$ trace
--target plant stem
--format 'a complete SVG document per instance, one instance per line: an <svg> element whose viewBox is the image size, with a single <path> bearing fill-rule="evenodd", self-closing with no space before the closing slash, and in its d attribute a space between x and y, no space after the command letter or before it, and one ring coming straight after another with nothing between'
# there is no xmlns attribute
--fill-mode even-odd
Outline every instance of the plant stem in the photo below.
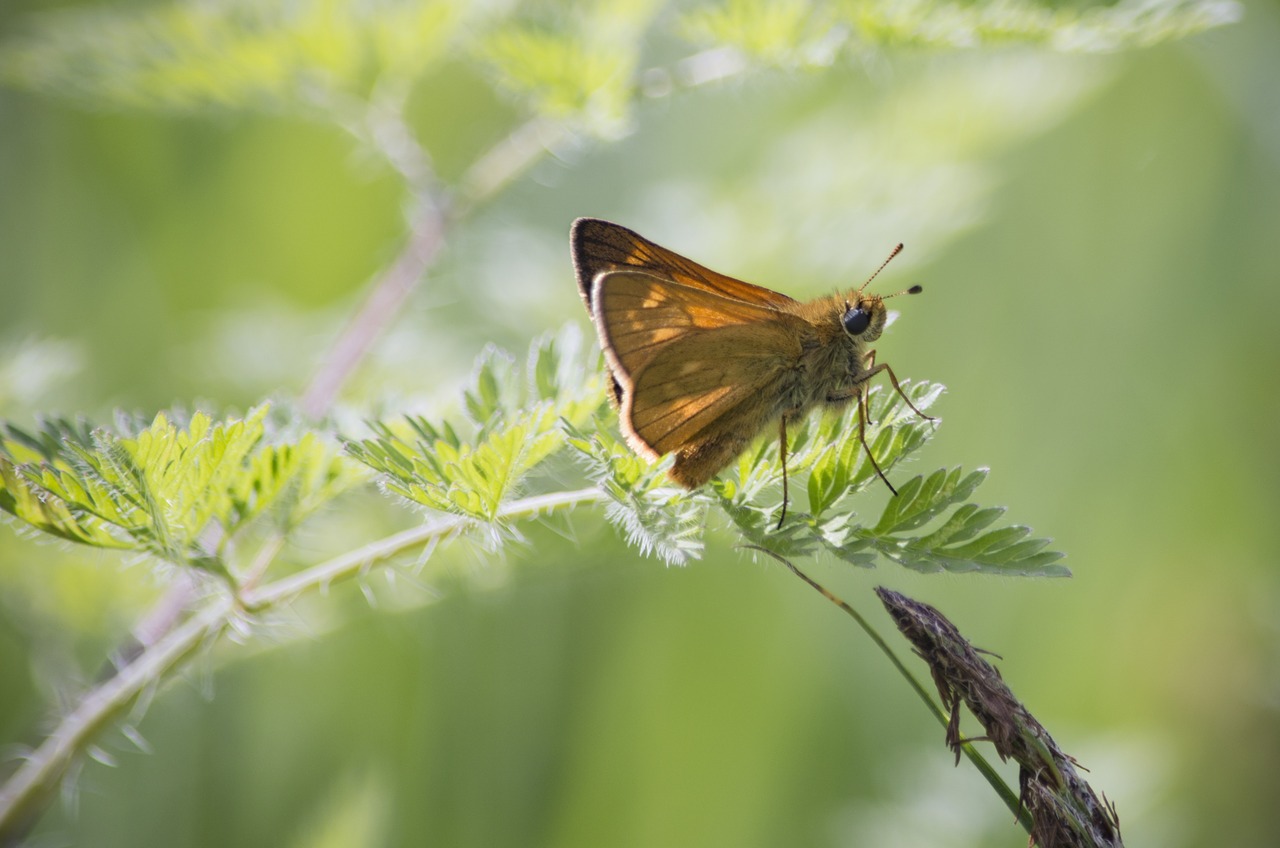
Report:
<svg viewBox="0 0 1280 848"><path fill-rule="evenodd" d="M75 759L97 733L148 690L159 686L167 675L204 646L212 645L238 615L267 612L300 596L354 576L405 551L460 532L474 523L468 518L443 515L420 526L365 545L333 559L255 589L244 589L238 599L226 592L215 595L208 604L144 649L135 659L83 697L78 704L0 789L0 847L18 843L39 817ZM510 503L499 512L499 520L516 520L600 500L604 494L596 488L532 496Z"/></svg>
<svg viewBox="0 0 1280 848"><path fill-rule="evenodd" d="M373 564L435 539L446 537L462 530L473 523L470 519L454 516L442 516L422 525L365 545L344 555L275 581L260 588L242 593L241 604L246 611L257 612L277 606L305 593L351 577ZM595 487L567 492L558 492L529 497L510 503L498 512L499 521L526 518L541 512L552 511L599 500L603 497L602 492Z"/></svg>
<svg viewBox="0 0 1280 848"><path fill-rule="evenodd" d="M116 674L83 697L75 709L61 721L58 727L32 754L0 790L0 845L17 844L52 799L61 780L80 752L104 725L134 702L141 693L160 682L162 678L209 639L216 637L226 625L235 608L231 595L224 594L216 597L206 606L146 649Z"/></svg>
<svg viewBox="0 0 1280 848"><path fill-rule="evenodd" d="M747 544L747 548L765 553L785 565L790 571L849 615L874 642L908 683L945 730L949 724L948 715L919 680L911 672L874 628L853 607L807 575L787 559L762 547ZM1031 833L1031 821L1018 796L1007 784L991 764L968 742L963 744L964 753L1001 798L1027 832Z"/></svg>

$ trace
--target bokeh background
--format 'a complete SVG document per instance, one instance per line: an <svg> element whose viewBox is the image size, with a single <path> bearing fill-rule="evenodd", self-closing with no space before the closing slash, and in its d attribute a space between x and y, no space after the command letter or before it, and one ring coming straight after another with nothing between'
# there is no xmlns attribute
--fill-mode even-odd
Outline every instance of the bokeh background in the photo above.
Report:
<svg viewBox="0 0 1280 848"><path fill-rule="evenodd" d="M724 272L808 298L861 280L899 240L908 248L885 274L881 291L923 283L879 348L898 374L945 383L939 434L900 476L945 465L991 466L978 500L1003 505L1069 555L1070 581L918 574L811 561L810 571L887 629L870 589L883 584L939 606L979 645L1001 654L1004 677L1117 807L1129 845L1273 845L1280 828L1280 449L1280 8L1248 1L1241 22L1154 46L1075 54L1024 44L995 48L880 47L824 65L746 73L667 95L658 86L626 116L576 134L449 230L444 253L344 397L354 418L446 405L487 342L512 348L582 315L568 259L567 226L579 214L611 218ZM776 565L750 560L725 530L712 533L704 560L672 569L627 547L597 512L576 514L571 539L542 528L498 556L465 541L440 551L416 580L339 586L237 644L210 651L128 722L129 734L110 729L37 829L38 844L151 845L1023 846L1026 837L968 764L955 768L939 727L850 621ZM41 410L92 415L175 406L232 409L299 392L372 278L398 251L404 230L398 177L334 125L283 109L153 108L19 84L0 89L0 415L25 425ZM0 740L11 758L40 740L171 577L142 562L42 542L0 527ZM435 64L415 86L408 117L446 183L528 116L482 64L460 55ZM413 511L369 494L323 517L290 555L310 563L420 519ZM28 39L62 3L8 0L0 8L0 37ZM669 8L645 31L640 68L682 56ZM475 15L513 13L496 3Z"/></svg>

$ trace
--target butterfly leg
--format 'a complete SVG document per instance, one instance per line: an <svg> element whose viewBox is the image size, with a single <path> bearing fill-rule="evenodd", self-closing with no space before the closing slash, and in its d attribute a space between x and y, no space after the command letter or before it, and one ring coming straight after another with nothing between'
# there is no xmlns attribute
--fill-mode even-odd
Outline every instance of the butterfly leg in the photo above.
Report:
<svg viewBox="0 0 1280 848"><path fill-rule="evenodd" d="M888 374L891 384L895 390L913 412L918 416L926 420L934 421L937 418L925 414L915 407L900 385L898 379L892 369L887 363L873 366L868 374L868 378L872 375L882 370ZM874 351L872 351L870 362L874 362Z"/></svg>
<svg viewBox="0 0 1280 848"><path fill-rule="evenodd" d="M775 530L780 530L786 515L789 494L788 489L788 478L786 465L787 451L786 416L785 413L780 419L779 439L783 489L783 497L781 513Z"/></svg>
<svg viewBox="0 0 1280 848"><path fill-rule="evenodd" d="M895 497L899 493L890 482L877 462L867 442L865 433L867 420L869 416L867 397L864 383L860 388L858 395L859 438L868 459L880 478L890 490Z"/></svg>
<svg viewBox="0 0 1280 848"><path fill-rule="evenodd" d="M880 370L875 368L877 351L873 349L867 352L865 366L868 370L868 378L876 373ZM857 388L860 397L863 401L867 411L867 424L874 426L875 422L869 418L869 406L865 405L867 387L865 383L860 383Z"/></svg>

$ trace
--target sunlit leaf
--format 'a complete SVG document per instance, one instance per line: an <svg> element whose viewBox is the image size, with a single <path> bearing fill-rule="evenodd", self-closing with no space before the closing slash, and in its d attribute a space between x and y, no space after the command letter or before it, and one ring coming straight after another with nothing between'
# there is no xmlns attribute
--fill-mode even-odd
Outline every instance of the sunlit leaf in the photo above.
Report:
<svg viewBox="0 0 1280 848"><path fill-rule="evenodd" d="M349 442L348 453L380 474L380 482L388 491L430 509L460 514L484 522L495 522L502 506L518 492L527 476L565 444L564 422L583 425L603 402L603 384L598 375L587 376L581 333L571 325L559 334L534 341L522 370L510 356L496 349L486 350L479 359L470 384L462 393L468 421L434 421L421 416L371 424L373 437Z"/></svg>
<svg viewBox="0 0 1280 848"><path fill-rule="evenodd" d="M225 108L314 109L317 92L326 91L362 96L377 82L406 86L425 70L445 57L460 26L474 10L474 5L456 0L300 0L288 3L264 3L253 0L183 1L137 8L94 7L28 19L26 31L0 45L0 82L88 100L95 105L188 110L213 106Z"/></svg>
<svg viewBox="0 0 1280 848"><path fill-rule="evenodd" d="M199 411L181 425L162 412L143 428L122 417L113 431L63 419L47 419L31 434L11 424L0 425L0 508L36 529L64 539L100 547L139 550L169 562L221 570L215 544L269 511L284 525L291 525L357 482L360 475L315 434L273 444L264 439L268 406L262 405L244 418L217 422ZM211 539L207 533L213 526L219 530Z"/></svg>

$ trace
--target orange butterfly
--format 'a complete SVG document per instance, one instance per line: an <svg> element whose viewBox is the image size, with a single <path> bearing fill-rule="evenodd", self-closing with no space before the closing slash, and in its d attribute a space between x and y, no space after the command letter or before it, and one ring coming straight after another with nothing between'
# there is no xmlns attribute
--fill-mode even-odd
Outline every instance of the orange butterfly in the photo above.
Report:
<svg viewBox="0 0 1280 848"><path fill-rule="evenodd" d="M910 402L889 365L875 362L875 352L867 347L880 336L888 319L883 297L863 293L866 283L845 297L834 295L803 303L777 292L722 275L647 240L631 230L600 219L580 218L571 225L571 246L579 290L596 329L609 366L624 435L635 452L653 461L674 452L671 479L690 490L701 486L737 457L761 431L778 421L784 488L782 522L786 509L786 427L820 406L840 407L856 399L859 405L859 437L877 473L896 495L868 447L865 436L868 380L883 370L914 413L932 421ZM903 249L899 244L885 264ZM904 293L921 292L915 285Z"/></svg>

